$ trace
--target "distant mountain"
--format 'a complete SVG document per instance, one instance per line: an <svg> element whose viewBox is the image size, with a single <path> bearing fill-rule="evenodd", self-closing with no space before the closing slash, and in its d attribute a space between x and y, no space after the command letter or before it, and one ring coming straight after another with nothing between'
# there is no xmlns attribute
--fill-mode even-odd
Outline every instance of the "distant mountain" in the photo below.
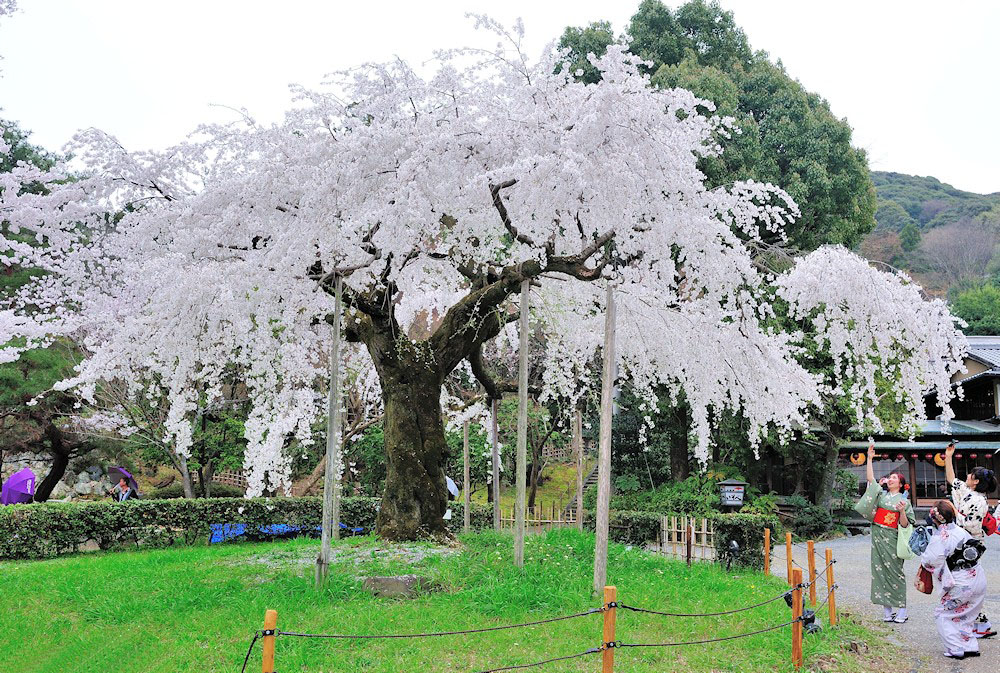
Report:
<svg viewBox="0 0 1000 673"><path fill-rule="evenodd" d="M1000 210L1000 192L986 195L959 190L933 177L923 177L891 172L872 171L872 176L878 198L878 210L876 214L877 231L900 231L911 219L919 229L924 230L965 220L970 221L995 208Z"/></svg>

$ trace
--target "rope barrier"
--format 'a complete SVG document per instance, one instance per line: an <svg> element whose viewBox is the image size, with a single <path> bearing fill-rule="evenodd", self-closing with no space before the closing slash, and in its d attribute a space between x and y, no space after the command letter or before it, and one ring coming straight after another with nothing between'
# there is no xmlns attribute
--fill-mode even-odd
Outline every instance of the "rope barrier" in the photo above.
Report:
<svg viewBox="0 0 1000 673"><path fill-rule="evenodd" d="M705 613L673 613L657 611L636 607L621 603L618 603L617 607L634 612L653 614L662 616L688 618L720 616L734 614L758 608L784 598L792 591L790 590L759 603L752 605L735 609L724 611Z"/></svg>
<svg viewBox="0 0 1000 673"><path fill-rule="evenodd" d="M489 669L477 672L478 673L495 673L501 671L505 671L523 669L535 667L555 662L579 658L585 656L602 652L604 648L593 648L581 653L554 658L528 664L515 665Z"/></svg>
<svg viewBox="0 0 1000 673"><path fill-rule="evenodd" d="M519 624L454 631L407 634L368 635L336 634L316 634L280 631L276 631L275 635L308 638L343 639L394 639L417 638L447 636L489 632L503 630L533 626L571 619L603 612L604 608L595 608L579 613Z"/></svg>
<svg viewBox="0 0 1000 673"><path fill-rule="evenodd" d="M248 649L246 657L242 668L240 673L245 673L251 655L253 650L254 646L261 635L261 631L257 630L255 633L252 641Z"/></svg>
<svg viewBox="0 0 1000 673"><path fill-rule="evenodd" d="M617 642L610 646L617 648L636 647L676 647L680 646L704 644L739 639L781 629L789 626L803 619L801 617L782 624L755 631L718 638L707 639L694 641L688 641L668 643L633 644Z"/></svg>

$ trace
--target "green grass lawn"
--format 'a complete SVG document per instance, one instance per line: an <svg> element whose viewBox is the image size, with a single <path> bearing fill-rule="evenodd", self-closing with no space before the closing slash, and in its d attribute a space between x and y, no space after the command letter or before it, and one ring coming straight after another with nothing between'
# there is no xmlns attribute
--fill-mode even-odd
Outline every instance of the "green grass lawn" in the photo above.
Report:
<svg viewBox="0 0 1000 673"><path fill-rule="evenodd" d="M81 555L46 561L0 563L0 672L63 673L121 670L130 672L195 673L239 671L253 632L261 628L265 609L277 609L279 629L315 633L381 634L465 629L529 621L586 610L601 603L591 596L593 536L566 529L528 538L524 570L512 567L511 537L490 532L465 536L459 549L443 549L424 544L388 545L366 536L337 542L329 584L322 592L312 587L313 562L319 542L310 540ZM594 615L525 629L414 640L307 640L278 637L276 667L279 672L462 672L530 662L580 652L600 644L602 616ZM784 584L759 573L728 573L710 564L685 565L612 544L608 580L617 585L621 602L666 611L703 612L750 604L781 593ZM790 628L744 639L690 647L622 649L616 653L616 671L790 671ZM659 643L716 637L750 631L790 620L790 610L781 601L731 617L691 619L667 618L619 611L617 639L627 643ZM848 619L840 628L806 638L806 670L866 671L900 670L889 645L871 648L881 657L851 655L845 643L852 640L876 641L878 636ZM434 579L445 589L409 600L376 599L362 590L360 576L416 572ZM534 669L548 673L599 669L600 654ZM259 643L247 670L261 671Z"/></svg>

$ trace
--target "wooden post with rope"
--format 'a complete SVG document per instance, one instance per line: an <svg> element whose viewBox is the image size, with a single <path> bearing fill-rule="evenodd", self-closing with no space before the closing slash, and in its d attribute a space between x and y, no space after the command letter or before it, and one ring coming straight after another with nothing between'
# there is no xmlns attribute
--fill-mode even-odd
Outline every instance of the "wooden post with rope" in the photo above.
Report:
<svg viewBox="0 0 1000 673"><path fill-rule="evenodd" d="M796 669L801 668L803 661L802 643L803 625L801 620L802 614L802 602L803 596L801 587L802 579L802 569L794 569L792 576L794 589L793 594L792 616L794 621L792 625L792 660Z"/></svg>
<svg viewBox="0 0 1000 673"><path fill-rule="evenodd" d="M817 604L816 585L817 576L816 571L814 541L810 539L807 543L808 555L808 574L810 586L809 587L809 595L810 603L814 608Z"/></svg>
<svg viewBox="0 0 1000 673"><path fill-rule="evenodd" d="M827 547L825 551L827 588L829 595L828 601L829 617L829 624L832 627L837 625L837 620L834 577L833 558L833 551Z"/></svg>
<svg viewBox="0 0 1000 673"><path fill-rule="evenodd" d="M793 580L793 557L792 536L792 532L786 532L786 545L785 545L787 573L787 578L789 586L794 586L795 582Z"/></svg>
<svg viewBox="0 0 1000 673"><path fill-rule="evenodd" d="M275 635L278 615L276 610L267 610L265 614L264 627L265 632L270 632L270 635L265 635L262 639L262 673L274 673L275 657Z"/></svg>
<svg viewBox="0 0 1000 673"><path fill-rule="evenodd" d="M607 647L607 644L615 642L616 610L616 606L609 607L609 605L616 602L616 586L605 586L603 591L604 607L605 607L604 614L602 638L602 673L613 673L614 657L614 647Z"/></svg>
<svg viewBox="0 0 1000 673"><path fill-rule="evenodd" d="M763 571L765 575L770 575L771 536L771 532L769 528L764 528L764 547L763 551L764 561L764 569Z"/></svg>

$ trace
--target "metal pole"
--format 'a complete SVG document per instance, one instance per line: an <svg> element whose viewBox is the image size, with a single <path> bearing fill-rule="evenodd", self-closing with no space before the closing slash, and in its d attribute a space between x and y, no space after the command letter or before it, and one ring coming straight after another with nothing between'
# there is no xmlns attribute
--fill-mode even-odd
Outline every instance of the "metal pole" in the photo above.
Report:
<svg viewBox="0 0 1000 673"><path fill-rule="evenodd" d="M471 487L469 433L469 421L465 420L463 430L463 445L464 481L463 508L464 512L463 529L464 533L469 533L471 528L471 504L470 493Z"/></svg>
<svg viewBox="0 0 1000 673"><path fill-rule="evenodd" d="M317 560L316 573L316 584L321 585L327 577L331 553L331 539L339 539L339 477L337 470L340 460L341 424L340 353L342 301L342 278L338 275L335 279L335 301L332 344L329 363L330 373L330 385L328 393L328 414L323 511L320 555Z"/></svg>
<svg viewBox="0 0 1000 673"><path fill-rule="evenodd" d="M524 561L525 526L526 459L528 398L527 381L529 296L530 281L526 279L521 283L520 294L520 326L519 378L518 382L519 402L517 428L515 530L514 560L516 566L523 567Z"/></svg>
<svg viewBox="0 0 1000 673"><path fill-rule="evenodd" d="M500 500L500 469L498 439L498 412L499 400L492 400L492 467L493 513L494 529L498 532L502 529Z"/></svg>
<svg viewBox="0 0 1000 673"><path fill-rule="evenodd" d="M606 293L606 312L603 372L600 422L598 499L597 503L594 578L594 592L602 591L606 583L609 525L609 511L611 472L611 428L614 387L615 355L615 325L616 321L613 289L609 281Z"/></svg>

